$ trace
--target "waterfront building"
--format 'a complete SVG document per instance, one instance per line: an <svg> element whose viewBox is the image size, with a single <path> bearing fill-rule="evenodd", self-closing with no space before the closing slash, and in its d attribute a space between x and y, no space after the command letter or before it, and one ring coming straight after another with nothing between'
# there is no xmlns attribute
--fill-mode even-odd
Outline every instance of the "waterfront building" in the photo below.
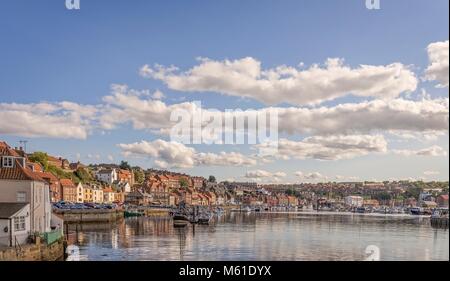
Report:
<svg viewBox="0 0 450 281"><path fill-rule="evenodd" d="M93 186L92 188L92 192L93 202L94 203L100 204L103 203L104 198L103 189L101 187L97 186Z"/></svg>
<svg viewBox="0 0 450 281"><path fill-rule="evenodd" d="M78 184L76 188L76 199L77 197L76 202L79 203L84 203L84 188L81 182L79 183Z"/></svg>
<svg viewBox="0 0 450 281"><path fill-rule="evenodd" d="M73 203L77 202L77 188L76 186L71 179L61 179L60 181L62 193L62 200L66 202L73 202Z"/></svg>
<svg viewBox="0 0 450 281"><path fill-rule="evenodd" d="M421 207L429 209L433 209L437 207L439 205L436 202L432 201L423 201L420 203Z"/></svg>
<svg viewBox="0 0 450 281"><path fill-rule="evenodd" d="M225 199L222 195L218 195L216 199L216 204L220 206L225 204Z"/></svg>
<svg viewBox="0 0 450 281"><path fill-rule="evenodd" d="M148 180L144 182L143 187L145 191L149 193L152 197L154 202L167 205L168 203L169 205L169 188L167 185L160 181L154 180L150 181Z"/></svg>
<svg viewBox="0 0 450 281"><path fill-rule="evenodd" d="M364 201L363 197L359 196L349 196L345 197L344 201L347 206L354 207L362 207L364 202Z"/></svg>
<svg viewBox="0 0 450 281"><path fill-rule="evenodd" d="M28 238L31 233L30 218L30 203L0 203L0 247L3 246L12 247L17 244L21 245L26 243Z"/></svg>
<svg viewBox="0 0 450 281"><path fill-rule="evenodd" d="M103 189L103 202L106 203L112 203L116 200L115 199L114 193L115 193L111 187L107 187Z"/></svg>
<svg viewBox="0 0 450 281"><path fill-rule="evenodd" d="M82 200L86 203L93 203L93 189L92 187L88 185L84 185L83 190L83 194L84 200Z"/></svg>
<svg viewBox="0 0 450 281"><path fill-rule="evenodd" d="M288 198L288 205L290 206L294 206L292 207L298 206L298 198L294 196L287 196Z"/></svg>
<svg viewBox="0 0 450 281"><path fill-rule="evenodd" d="M114 195L114 201L112 202L117 203L124 203L125 201L125 197L126 193L122 192L117 192L117 191L113 193Z"/></svg>
<svg viewBox="0 0 450 281"><path fill-rule="evenodd" d="M207 197L204 195L206 194L198 193L198 202L197 204L202 206L206 206L209 205L209 201Z"/></svg>
<svg viewBox="0 0 450 281"><path fill-rule="evenodd" d="M125 203L133 205L140 206L147 205L152 202L152 198L150 194L143 192L139 190L135 190L125 195Z"/></svg>
<svg viewBox="0 0 450 281"><path fill-rule="evenodd" d="M169 196L169 200L168 205L171 206L177 206L175 205L179 204L179 198L177 194L175 193L170 193Z"/></svg>
<svg viewBox="0 0 450 281"><path fill-rule="evenodd" d="M51 202L58 202L62 200L62 193L60 181L55 175L50 172L43 172L38 174L44 179L45 180L46 180L49 185L50 191L50 198Z"/></svg>
<svg viewBox="0 0 450 281"><path fill-rule="evenodd" d="M380 205L378 200L372 199L368 199L363 201L363 206L366 207L379 207L379 205Z"/></svg>
<svg viewBox="0 0 450 281"><path fill-rule="evenodd" d="M276 205L284 206L288 206L289 202L288 196L284 194L277 194L276 197L278 202L277 202L278 204Z"/></svg>
<svg viewBox="0 0 450 281"><path fill-rule="evenodd" d="M31 232L45 233L44 232L50 231L51 210L49 184L37 173L32 171L26 164L26 159L12 149L4 142L0 142L0 203L30 203L30 228Z"/></svg>
<svg viewBox="0 0 450 281"><path fill-rule="evenodd" d="M438 196L436 200L437 204L441 207L449 207L449 196L447 193L446 195L442 195Z"/></svg>

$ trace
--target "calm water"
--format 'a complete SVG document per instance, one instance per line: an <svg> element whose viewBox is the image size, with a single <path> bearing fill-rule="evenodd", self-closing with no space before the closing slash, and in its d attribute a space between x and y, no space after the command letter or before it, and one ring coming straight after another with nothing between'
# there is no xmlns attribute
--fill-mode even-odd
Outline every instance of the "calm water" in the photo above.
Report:
<svg viewBox="0 0 450 281"><path fill-rule="evenodd" d="M365 250L368 245L375 245L379 247L381 260L449 260L449 229L434 229L429 226L429 219L410 216L399 216L317 213L290 213L272 213L246 214L231 213L222 217L209 226L196 225L183 228L174 228L170 218L130 218L116 224L84 224L78 226L78 236L81 259L86 260L362 260L366 257Z"/></svg>

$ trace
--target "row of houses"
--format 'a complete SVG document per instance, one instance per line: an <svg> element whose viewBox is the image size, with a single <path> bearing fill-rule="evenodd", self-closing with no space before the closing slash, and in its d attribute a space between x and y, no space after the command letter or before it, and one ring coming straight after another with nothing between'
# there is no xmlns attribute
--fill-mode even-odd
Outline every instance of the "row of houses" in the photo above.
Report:
<svg viewBox="0 0 450 281"><path fill-rule="evenodd" d="M125 195L130 192L130 188L128 183L123 183L122 185L110 186L104 186L93 184L85 184L79 183L76 185L69 179L61 179L61 183L63 196L62 197L62 201L66 202L75 203L95 203L99 204L122 203L125 201Z"/></svg>

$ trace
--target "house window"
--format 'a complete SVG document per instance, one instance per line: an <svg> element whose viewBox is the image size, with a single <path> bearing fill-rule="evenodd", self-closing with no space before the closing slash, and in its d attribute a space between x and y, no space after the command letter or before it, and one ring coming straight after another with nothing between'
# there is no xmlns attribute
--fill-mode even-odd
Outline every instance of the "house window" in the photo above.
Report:
<svg viewBox="0 0 450 281"><path fill-rule="evenodd" d="M17 192L16 196L17 202L26 202L26 192Z"/></svg>
<svg viewBox="0 0 450 281"><path fill-rule="evenodd" d="M26 229L25 218L24 216L19 216L21 217L14 217L14 228L16 232L19 231L24 231Z"/></svg>
<svg viewBox="0 0 450 281"><path fill-rule="evenodd" d="M12 168L13 166L14 161L14 157L3 157L3 167L8 168Z"/></svg>

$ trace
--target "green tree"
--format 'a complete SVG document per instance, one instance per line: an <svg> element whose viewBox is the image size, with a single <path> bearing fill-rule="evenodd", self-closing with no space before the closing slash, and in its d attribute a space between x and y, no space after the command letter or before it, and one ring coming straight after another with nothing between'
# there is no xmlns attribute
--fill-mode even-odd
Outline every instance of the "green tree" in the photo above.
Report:
<svg viewBox="0 0 450 281"><path fill-rule="evenodd" d="M57 177L59 178L70 179L74 179L74 174L70 172L66 172L59 168L53 165L48 165L47 171L51 172L53 174Z"/></svg>
<svg viewBox="0 0 450 281"><path fill-rule="evenodd" d="M381 192L383 193L379 193L372 196L372 198L377 200L380 201L387 201L391 200L392 196L387 192Z"/></svg>
<svg viewBox="0 0 450 281"><path fill-rule="evenodd" d="M140 169L133 169L134 177L136 183L143 183L145 179L145 175L143 171Z"/></svg>
<svg viewBox="0 0 450 281"><path fill-rule="evenodd" d="M405 192L405 197L408 198L412 197L416 199L418 199L420 194L424 190L420 187L409 187Z"/></svg>
<svg viewBox="0 0 450 281"><path fill-rule="evenodd" d="M43 166L45 171L47 171L48 167L48 156L46 153L42 152L34 152L30 157L29 155L29 160L31 160L33 162L39 163Z"/></svg>
<svg viewBox="0 0 450 281"><path fill-rule="evenodd" d="M127 161L124 161L122 160L119 166L121 168L119 169L127 170L131 170L131 166L129 165Z"/></svg>
<svg viewBox="0 0 450 281"><path fill-rule="evenodd" d="M92 180L91 174L86 169L82 168L78 168L74 173L75 176L83 183L91 182Z"/></svg>
<svg viewBox="0 0 450 281"><path fill-rule="evenodd" d="M188 185L188 181L184 178L181 178L179 182L181 187L183 188L187 188L189 184Z"/></svg>
<svg viewBox="0 0 450 281"><path fill-rule="evenodd" d="M209 182L211 182L215 183L216 181L216 180L215 176L211 175L210 175L208 179Z"/></svg>

